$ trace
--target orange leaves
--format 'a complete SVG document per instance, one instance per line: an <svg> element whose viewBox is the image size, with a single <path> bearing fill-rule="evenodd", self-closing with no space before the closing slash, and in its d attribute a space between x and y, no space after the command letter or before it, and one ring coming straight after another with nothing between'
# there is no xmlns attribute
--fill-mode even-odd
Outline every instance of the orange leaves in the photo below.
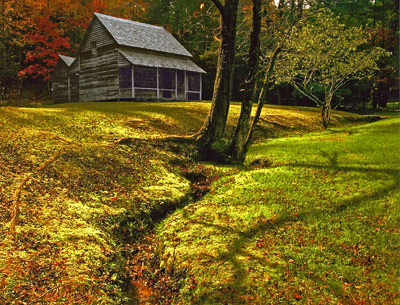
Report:
<svg viewBox="0 0 400 305"><path fill-rule="evenodd" d="M107 3L105 1L101 0L93 0L92 3L92 11L94 12L105 13L107 9Z"/></svg>
<svg viewBox="0 0 400 305"><path fill-rule="evenodd" d="M173 299L176 298L177 292L179 291L178 287L179 277L174 273L173 269L161 267L160 263L160 259L158 255L159 251L156 236L151 234L143 237L135 244L126 246L126 250L130 250L130 252L134 254L129 257L129 269L132 288L137 292L137 300L139 304L157 303L170 304Z"/></svg>
<svg viewBox="0 0 400 305"><path fill-rule="evenodd" d="M302 299L302 296L296 293L294 295L295 299L300 300L298 299Z"/></svg>

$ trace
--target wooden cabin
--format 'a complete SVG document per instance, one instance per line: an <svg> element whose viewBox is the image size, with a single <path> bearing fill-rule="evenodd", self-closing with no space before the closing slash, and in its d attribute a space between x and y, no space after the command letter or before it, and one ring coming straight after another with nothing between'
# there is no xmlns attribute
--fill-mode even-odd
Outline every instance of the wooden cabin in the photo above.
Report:
<svg viewBox="0 0 400 305"><path fill-rule="evenodd" d="M67 56L59 55L59 59L56 66L51 78L53 86L53 98L56 103L71 102L75 102L79 101L79 60Z"/></svg>
<svg viewBox="0 0 400 305"><path fill-rule="evenodd" d="M61 55L52 76L54 102L85 101L126 100L202 100L202 74L206 72L191 61L191 54L163 27L146 24L95 13L82 42L76 58Z"/></svg>

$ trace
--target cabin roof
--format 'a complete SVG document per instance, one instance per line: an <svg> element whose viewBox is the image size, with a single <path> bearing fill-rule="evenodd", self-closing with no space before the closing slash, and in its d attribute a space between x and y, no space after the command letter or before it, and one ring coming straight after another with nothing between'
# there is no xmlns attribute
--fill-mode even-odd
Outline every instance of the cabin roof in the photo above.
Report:
<svg viewBox="0 0 400 305"><path fill-rule="evenodd" d="M69 68L75 60L75 58L63 55L58 55L61 60L62 60Z"/></svg>
<svg viewBox="0 0 400 305"><path fill-rule="evenodd" d="M139 50L130 49L132 50L118 50L128 61L134 65L139 65L153 67L166 68L196 72L203 73L207 73L199 67L189 59L187 58L178 57L161 55L162 54L152 54L144 53Z"/></svg>
<svg viewBox="0 0 400 305"><path fill-rule="evenodd" d="M168 31L162 27L133 21L114 17L98 13L94 13L95 15L115 40L118 45L138 48L161 52L191 57L193 57Z"/></svg>

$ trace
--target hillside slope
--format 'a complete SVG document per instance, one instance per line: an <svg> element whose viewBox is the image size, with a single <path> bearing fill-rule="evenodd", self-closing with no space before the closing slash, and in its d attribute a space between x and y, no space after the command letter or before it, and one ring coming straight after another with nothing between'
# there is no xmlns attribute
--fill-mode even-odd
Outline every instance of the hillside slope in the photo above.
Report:
<svg viewBox="0 0 400 305"><path fill-rule="evenodd" d="M161 242L161 264L183 283L180 292L184 304L396 304L400 302L399 246L400 242L400 187L400 118L394 118L370 124L265 141L250 148L247 162L248 168L224 177L212 185L211 192L200 201L190 204L167 218L158 229L158 237Z"/></svg>
<svg viewBox="0 0 400 305"><path fill-rule="evenodd" d="M30 108L0 107L0 210L0 250L4 255L0 256L0 303L9 304L99 303L112 304L122 304L126 296L124 289L127 275L125 245L151 225L157 215L188 200L191 193L191 183L184 178L178 165L185 164L191 155L191 148L177 145L162 146L152 141L160 136L176 134L187 135L197 130L201 125L210 107L210 103L78 103ZM278 107L267 107L257 134L258 140L272 136L320 129L317 109ZM16 238L8 234L11 209L15 207L19 191L22 197L18 202L20 213L16 220ZM340 124L358 120L359 116L342 113L333 113L333 124ZM230 131L239 111L238 105L233 105L228 127ZM42 173L37 170L56 153L58 157ZM127 137L134 139L127 145L117 145L116 141ZM25 178L28 183L22 185Z"/></svg>

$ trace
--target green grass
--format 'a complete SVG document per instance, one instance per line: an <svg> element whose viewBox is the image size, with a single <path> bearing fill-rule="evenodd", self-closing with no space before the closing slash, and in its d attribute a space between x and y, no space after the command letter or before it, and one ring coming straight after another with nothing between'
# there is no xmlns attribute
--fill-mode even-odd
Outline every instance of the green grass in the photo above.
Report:
<svg viewBox="0 0 400 305"><path fill-rule="evenodd" d="M220 179L205 198L178 211L163 222L158 231L164 248L163 264L186 275L181 293L187 303L206 304L398 304L400 300L399 247L400 243L399 226L400 208L399 203L400 119L389 119L368 125L271 140L252 146L247 163L267 165L267 168L251 169Z"/></svg>
<svg viewBox="0 0 400 305"><path fill-rule="evenodd" d="M139 109L135 108L129 113L121 114L111 111L116 103L97 105L98 111L85 109L85 104L59 105L55 107L25 108L0 108L0 217L0 303L7 304L65 303L84 304L122 304L124 297L123 290L126 273L123 245L152 223L152 214L169 206L177 205L188 196L191 184L169 165L170 160L182 157L174 154L167 148L157 148L145 142L159 133L149 120L143 118ZM17 225L17 235L15 240L9 239L7 233L13 196L18 185L24 176L34 171L57 150L62 150L61 155L44 174L36 175L23 193L20 216ZM114 144L114 141L125 137L137 138L130 146Z"/></svg>
<svg viewBox="0 0 400 305"><path fill-rule="evenodd" d="M163 146L154 139L169 135L187 135L198 130L207 114L211 103L73 103L56 105L37 105L33 108L0 107L0 303L9 304L122 304L125 298L124 289L126 278L127 245L153 224L155 216L186 201L191 193L189 181L184 178L177 165L189 163L191 148L173 144ZM291 140L302 148L302 133L321 130L318 110L311 108L283 107L272 106L265 109L256 136L259 145L254 147L249 160L268 157L274 168L247 172L223 178L214 186L213 193L203 201L180 212L193 211L179 221L187 222L192 215L200 223L176 232L177 235L192 234L180 246L185 247L192 242L193 248L181 248L185 251L198 251L199 243L205 243L203 250L221 256L221 261L208 265L211 269L207 276L213 278L214 270L225 270L231 257L240 262L229 248L240 250L252 237L253 232L272 222L267 219L282 219L282 223L289 224L284 217L290 217L292 209L281 210L279 193L272 196L270 191L281 186L267 186L265 171L281 178L282 189L288 172L294 182L308 177L301 165L308 162L306 149L302 160L290 161L279 148L284 146L267 146L283 142L291 151ZM24 188L15 241L7 235L13 196L22 178L33 172L33 180ZM346 126L362 120L360 116L334 111L333 126ZM216 225L231 230L232 234L216 234L209 246L202 234L218 232L217 227L202 226L201 222L207 223L218 218ZM254 192L251 206L240 199L235 192L247 199L245 188L251 183L256 189L261 187L266 196L262 199ZM212 300L216 287L205 288L197 284L192 298ZM60 156L43 174L35 174L37 168L57 150L62 151ZM239 104L233 103L227 129L231 133L239 112ZM215 165L193 165L201 167L205 166L220 175L227 175L240 170L219 167ZM277 137L298 134L298 138L277 139L263 146L265 137ZM179 248L176 264L182 272L186 267ZM217 208L215 213L210 213L208 203L211 197ZM261 202L271 202L277 196L278 205L273 209ZM129 145L120 145L115 142L124 138L131 138ZM176 225L173 220L166 228L165 234ZM232 193L231 202L224 200L225 194ZM196 278L196 272L188 270L189 278ZM183 290L184 295L192 289L188 283ZM201 271L202 266L193 264L193 270ZM371 174L381 177L386 173L378 171ZM166 243L166 258L172 245ZM333 138L342 134L338 132L328 135ZM247 274L246 265L238 271ZM253 261L255 268L265 268ZM214 239L222 248L215 248ZM343 137L353 136L343 131ZM306 169L319 173L321 169ZM252 277L242 277L244 283ZM202 210L205 218L198 218ZM254 289L264 289L259 284ZM364 134L361 126L358 134ZM380 181L375 187L380 190ZM254 255L260 255L255 248ZM192 232L198 228L199 234ZM248 295L245 289L242 296ZM264 296L256 292L255 296ZM255 216L257 222L252 224Z"/></svg>

